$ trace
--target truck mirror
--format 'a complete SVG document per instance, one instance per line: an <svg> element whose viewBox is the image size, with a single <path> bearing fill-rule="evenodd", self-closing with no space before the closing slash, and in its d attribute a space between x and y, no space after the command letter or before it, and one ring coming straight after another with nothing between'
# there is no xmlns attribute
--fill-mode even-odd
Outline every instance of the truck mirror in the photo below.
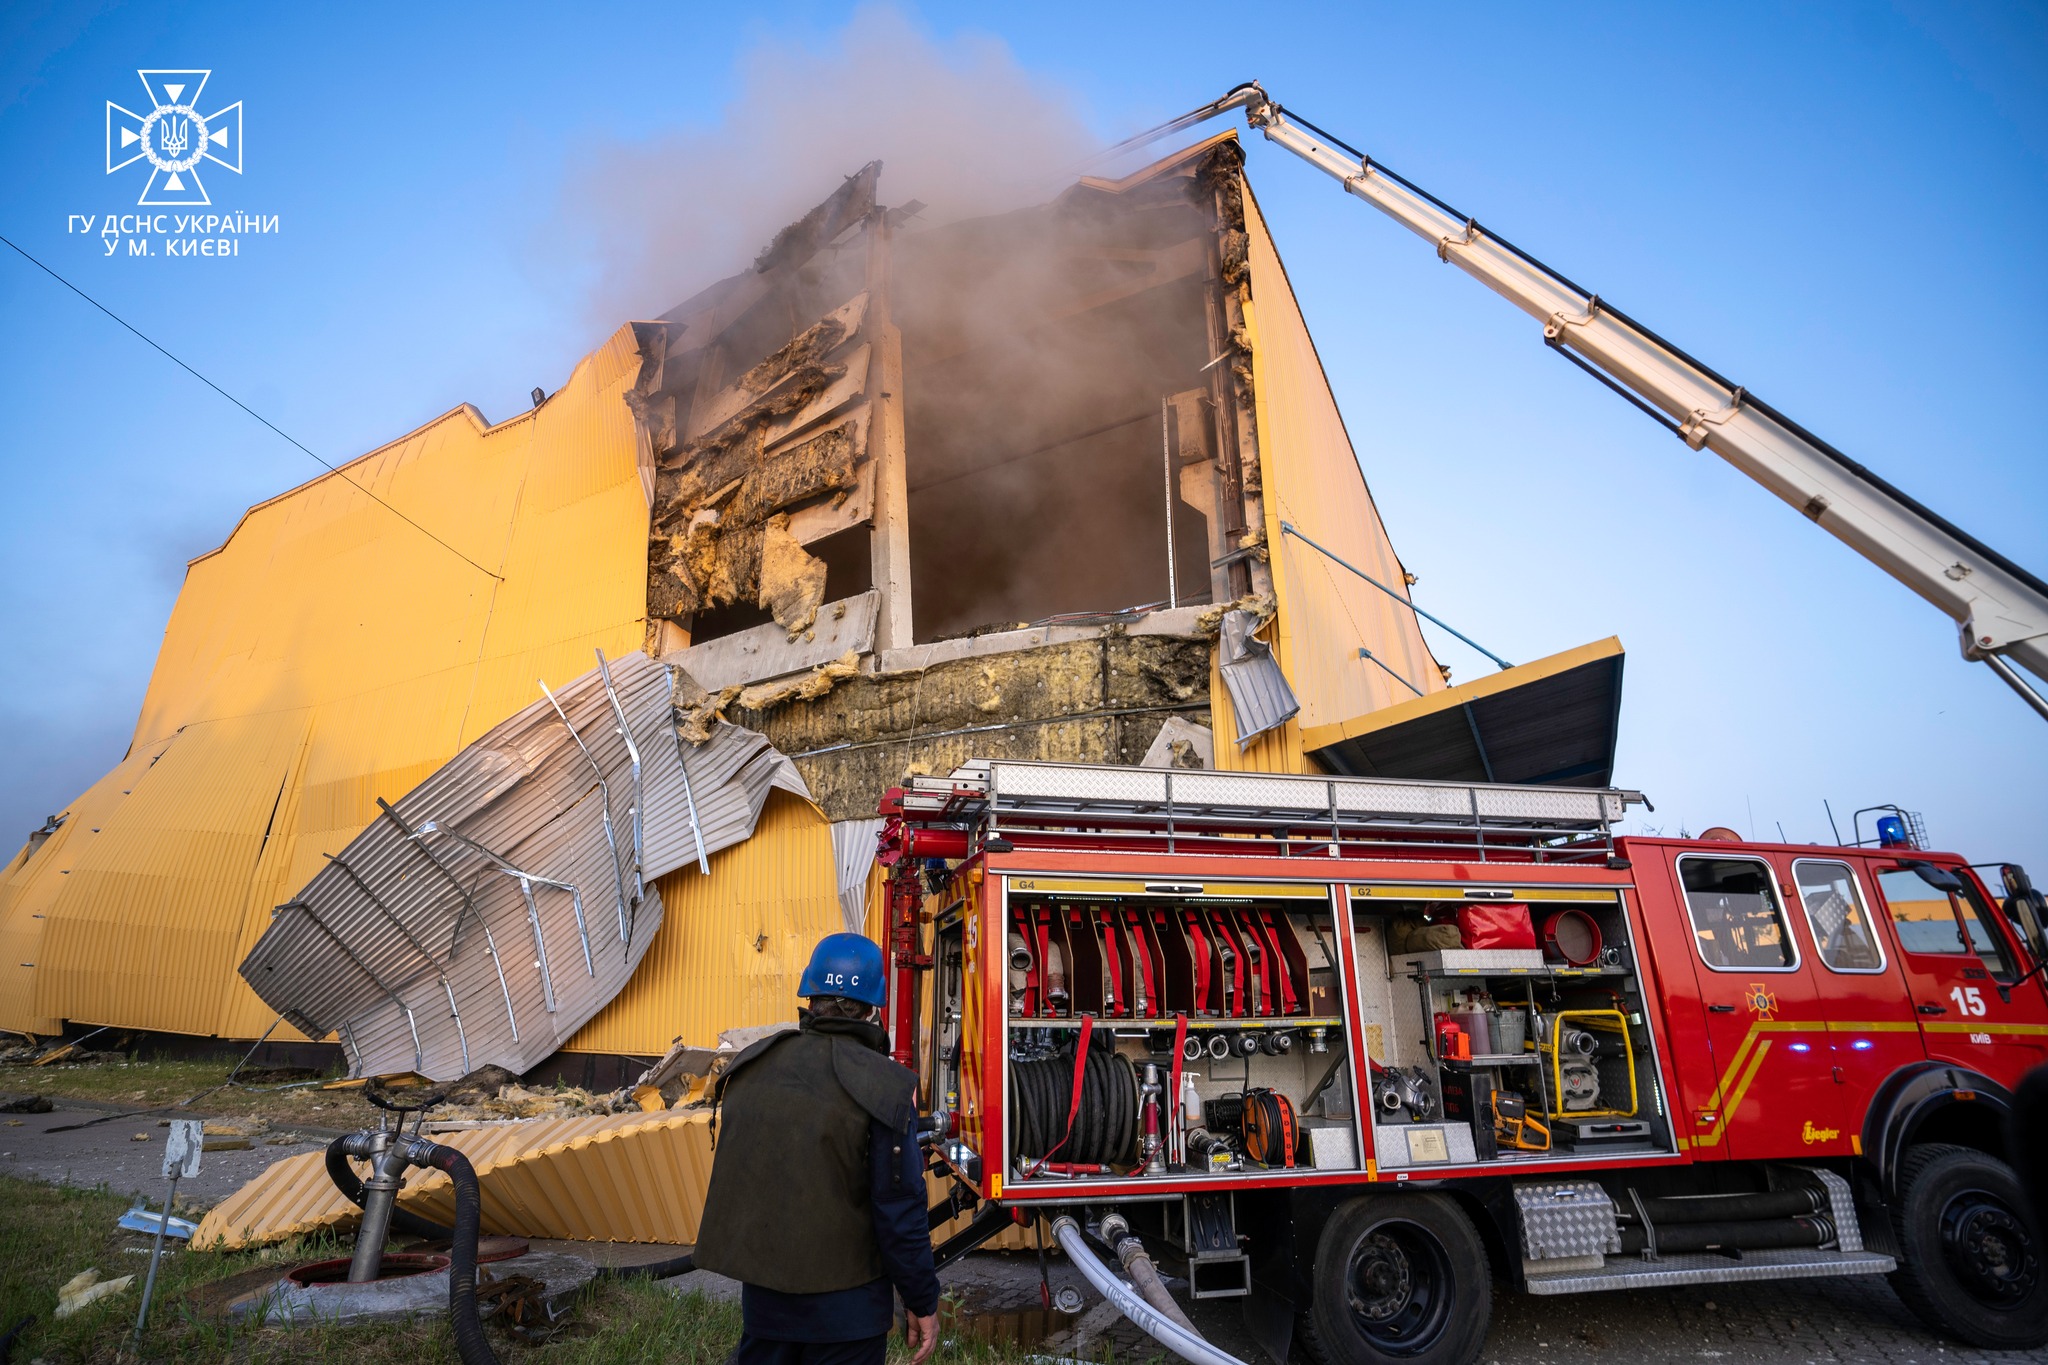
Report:
<svg viewBox="0 0 2048 1365"><path fill-rule="evenodd" d="M2044 931L2044 925L2048 925L2048 904L2044 904L2043 894L2033 886L2024 869L2015 863L2001 867L2002 879L2008 895L2003 909L2010 920L2019 925L2037 963L2048 962L2048 931Z"/></svg>

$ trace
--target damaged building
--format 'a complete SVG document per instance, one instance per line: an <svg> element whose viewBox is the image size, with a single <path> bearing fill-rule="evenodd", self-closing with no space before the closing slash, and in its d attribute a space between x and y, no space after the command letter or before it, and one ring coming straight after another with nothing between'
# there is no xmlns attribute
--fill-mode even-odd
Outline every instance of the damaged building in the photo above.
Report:
<svg viewBox="0 0 2048 1365"><path fill-rule="evenodd" d="M973 757L1603 785L1611 769L1622 652L1611 640L1453 687L1405 598L1411 582L1388 538L1231 133L1202 142L1121 179L1084 178L1044 205L929 226L914 204L886 204L878 163L853 174L741 271L659 317L624 324L533 410L494 425L465 405L323 477L250 509L219 549L191 561L127 755L0 871L0 1027L51 1034L71 1024L253 1039L338 1028L339 1015L279 1005L249 972L306 960L321 939L303 892L327 885L370 925L387 898L346 872L386 806L420 819L422 797L480 741L553 724L536 679L562 696L592 662L635 655L667 668L665 713L652 723L684 758L738 731L762 738L787 764L746 788L748 821L719 845L648 862L646 938L614 931L612 981L570 1017L528 988L472 973L510 1030L570 1051L648 1057L787 1016L798 971L816 938L841 927L879 924L870 890L877 800L908 774L944 772ZM454 1071L474 1036L455 1037L429 1067L431 1047L387 1027L382 1049L430 1070ZM450 973L463 929L393 965L416 985ZM418 1012L409 986L369 971L340 999L400 999ZM575 902L571 942L611 916L612 884ZM363 496L350 480L434 530L455 556ZM535 771L581 772L559 735ZM497 870L546 873L492 844ZM591 687L561 717L600 713ZM626 785L618 754L589 765ZM517 889L497 891L507 917L524 913Z"/></svg>

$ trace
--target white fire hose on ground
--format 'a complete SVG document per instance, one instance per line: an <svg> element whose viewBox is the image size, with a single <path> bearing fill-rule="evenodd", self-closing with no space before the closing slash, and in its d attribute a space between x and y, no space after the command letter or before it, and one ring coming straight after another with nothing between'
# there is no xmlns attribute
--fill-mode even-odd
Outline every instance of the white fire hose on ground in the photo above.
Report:
<svg viewBox="0 0 2048 1365"><path fill-rule="evenodd" d="M1119 1278L1087 1246L1077 1221L1070 1215L1062 1214L1051 1224L1054 1237L1076 1267L1129 1321L1192 1365L1245 1365L1149 1304L1133 1287Z"/></svg>

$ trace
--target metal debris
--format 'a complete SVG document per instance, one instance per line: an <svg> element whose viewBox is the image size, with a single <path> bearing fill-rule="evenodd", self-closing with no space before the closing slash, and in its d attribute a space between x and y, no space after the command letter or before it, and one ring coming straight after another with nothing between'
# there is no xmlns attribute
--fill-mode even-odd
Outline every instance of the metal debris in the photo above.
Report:
<svg viewBox="0 0 2048 1365"><path fill-rule="evenodd" d="M1299 702L1269 647L1251 633L1257 628L1257 618L1248 610L1233 610L1222 616L1219 670L1231 699L1240 749L1259 735L1282 725L1300 711Z"/></svg>
<svg viewBox="0 0 2048 1365"><path fill-rule="evenodd" d="M440 1080L490 1064L523 1073L552 1053L624 987L663 919L654 879L750 837L771 787L809 795L793 767L760 735L717 721L700 747L686 749L674 737L669 671L636 652L560 686L488 732L384 812L278 911L240 970L259 996L311 1038L338 1033L355 1076L407 1070Z"/></svg>

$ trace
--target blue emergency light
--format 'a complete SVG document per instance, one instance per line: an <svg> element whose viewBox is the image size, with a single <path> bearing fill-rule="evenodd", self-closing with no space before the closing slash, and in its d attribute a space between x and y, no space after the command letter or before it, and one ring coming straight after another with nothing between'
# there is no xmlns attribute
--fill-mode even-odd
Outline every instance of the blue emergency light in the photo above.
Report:
<svg viewBox="0 0 2048 1365"><path fill-rule="evenodd" d="M1887 815L1878 819L1876 826L1879 845L1886 848L1905 847L1911 845L1903 819L1896 815Z"/></svg>

